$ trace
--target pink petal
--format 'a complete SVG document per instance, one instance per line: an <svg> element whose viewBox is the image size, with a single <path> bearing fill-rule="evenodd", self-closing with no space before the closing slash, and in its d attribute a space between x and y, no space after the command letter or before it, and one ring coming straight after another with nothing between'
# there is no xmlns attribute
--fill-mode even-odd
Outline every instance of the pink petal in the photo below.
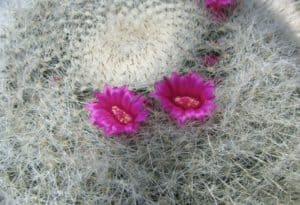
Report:
<svg viewBox="0 0 300 205"><path fill-rule="evenodd" d="M142 122L146 121L148 113L145 109L145 104L146 100L143 96L137 95L126 86L118 87L111 87L107 85L104 88L103 92L95 92L96 101L86 104L85 108L90 112L90 121L98 127L102 129L106 135L116 135L124 133L131 134L136 132ZM129 121L131 122L121 119L127 115L128 115L133 119ZM113 107L120 110L118 111L112 110Z"/></svg>
<svg viewBox="0 0 300 205"><path fill-rule="evenodd" d="M195 72L191 72L187 74L180 76L178 73L174 72L170 78L166 77L162 81L155 83L155 91L151 93L151 96L157 99L160 103L163 108L169 113L171 117L175 119L179 125L183 124L188 120L197 119L195 120L203 121L206 117L210 116L215 108L214 97L215 88L214 87L213 81L205 81L204 78ZM188 101L181 101L181 103L191 103L184 106L178 105L174 102L174 96L176 100L178 96L180 100L181 99L186 99ZM188 99L192 98L193 99L199 100L201 104L199 108L193 107L194 105Z"/></svg>

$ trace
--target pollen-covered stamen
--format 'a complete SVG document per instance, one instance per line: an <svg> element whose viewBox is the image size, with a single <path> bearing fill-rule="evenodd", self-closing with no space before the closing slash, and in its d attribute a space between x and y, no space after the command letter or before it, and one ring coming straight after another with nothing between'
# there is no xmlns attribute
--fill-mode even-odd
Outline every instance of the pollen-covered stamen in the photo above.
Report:
<svg viewBox="0 0 300 205"><path fill-rule="evenodd" d="M112 106L112 109L111 109L114 116L120 123L126 124L130 123L133 119L130 115L123 110L117 106Z"/></svg>
<svg viewBox="0 0 300 205"><path fill-rule="evenodd" d="M189 109L192 108L194 109L199 107L200 105L200 101L192 97L186 96L182 96L178 97L180 96L176 97L175 96L174 101L175 103L185 109Z"/></svg>

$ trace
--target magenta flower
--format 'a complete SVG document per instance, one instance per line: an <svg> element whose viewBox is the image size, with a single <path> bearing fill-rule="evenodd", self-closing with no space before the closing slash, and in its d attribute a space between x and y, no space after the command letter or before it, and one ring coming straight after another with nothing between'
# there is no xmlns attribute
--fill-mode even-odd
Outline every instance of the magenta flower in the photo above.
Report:
<svg viewBox="0 0 300 205"><path fill-rule="evenodd" d="M231 14L237 3L237 0L205 0L205 5L210 11L213 15L216 20L220 21L224 20Z"/></svg>
<svg viewBox="0 0 300 205"><path fill-rule="evenodd" d="M195 72L192 72L181 76L175 71L170 78L165 77L162 81L155 83L155 91L150 95L155 98L160 102L162 106L177 122L180 125L184 124L187 120L194 119L201 121L203 121L206 117L211 116L213 111L216 107L214 100L215 99L214 92L215 90L213 81L205 81L200 75Z"/></svg>
<svg viewBox="0 0 300 205"><path fill-rule="evenodd" d="M129 90L127 86L115 87L105 86L104 91L95 93L96 99L95 101L87 104L86 109L90 111L90 121L95 125L100 128L102 128L106 135L113 135L125 133L130 134L136 132L140 124L146 120L148 113L145 109L145 98L140 95L136 95L133 91Z"/></svg>
<svg viewBox="0 0 300 205"><path fill-rule="evenodd" d="M207 54L201 57L201 64L205 66L206 67L210 67L215 65L219 63L220 59L220 56L214 53L211 53Z"/></svg>

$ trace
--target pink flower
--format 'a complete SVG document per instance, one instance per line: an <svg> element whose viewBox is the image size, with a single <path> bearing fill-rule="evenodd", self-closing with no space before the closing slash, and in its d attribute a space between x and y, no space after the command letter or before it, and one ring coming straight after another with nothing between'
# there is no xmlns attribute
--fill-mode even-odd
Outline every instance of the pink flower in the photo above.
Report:
<svg viewBox="0 0 300 205"><path fill-rule="evenodd" d="M219 63L220 59L220 56L214 53L211 53L207 54L201 57L201 64L205 66L206 67L210 67L215 65Z"/></svg>
<svg viewBox="0 0 300 205"><path fill-rule="evenodd" d="M61 80L63 79L59 76L55 75L54 77L53 75L53 79L56 83L57 82Z"/></svg>
<svg viewBox="0 0 300 205"><path fill-rule="evenodd" d="M145 109L145 98L140 95L136 95L133 91L129 90L127 86L115 87L105 86L104 91L95 93L96 99L95 101L87 104L86 109L90 111L90 121L98 127L103 129L106 135L113 135L125 133L130 134L135 133L139 127L140 124L146 120L148 113Z"/></svg>
<svg viewBox="0 0 300 205"><path fill-rule="evenodd" d="M233 10L235 7L237 3L237 0L205 0L205 6L209 9L216 19L216 20L221 21L226 19Z"/></svg>
<svg viewBox="0 0 300 205"><path fill-rule="evenodd" d="M200 75L195 72L191 72L185 75L180 76L177 72L174 72L170 78L165 77L164 80L160 81L155 84L155 91L150 95L159 101L164 109L170 114L172 118L176 119L177 123L180 125L184 124L187 120L194 119L201 121L203 121L206 117L211 116L213 111L216 107L214 100L215 98L214 93L215 89L213 81L205 81Z"/></svg>

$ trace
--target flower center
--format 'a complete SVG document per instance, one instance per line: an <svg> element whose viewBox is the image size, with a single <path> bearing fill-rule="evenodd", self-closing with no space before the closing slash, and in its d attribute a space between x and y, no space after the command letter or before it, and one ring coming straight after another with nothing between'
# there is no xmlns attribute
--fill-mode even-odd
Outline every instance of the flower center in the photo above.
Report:
<svg viewBox="0 0 300 205"><path fill-rule="evenodd" d="M131 116L123 110L117 106L112 106L112 109L111 109L114 116L118 121L124 124L130 123L133 120Z"/></svg>
<svg viewBox="0 0 300 205"><path fill-rule="evenodd" d="M194 109L199 107L200 103L200 101L194 98L187 96L178 97L180 96L176 97L175 96L174 102L178 105L186 109L192 108Z"/></svg>

